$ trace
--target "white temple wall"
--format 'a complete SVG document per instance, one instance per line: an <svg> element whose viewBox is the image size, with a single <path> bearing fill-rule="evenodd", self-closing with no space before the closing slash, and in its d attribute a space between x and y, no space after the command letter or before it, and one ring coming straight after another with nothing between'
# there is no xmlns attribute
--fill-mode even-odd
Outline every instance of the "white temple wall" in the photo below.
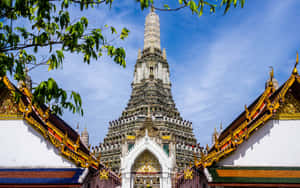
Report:
<svg viewBox="0 0 300 188"><path fill-rule="evenodd" d="M11 168L15 167L19 168L24 167L34 167L41 168L45 167L49 168L76 167L74 164L64 158L60 155L55 147L47 141L35 130L24 120L0 120L0 152L1 150L0 159L0 168Z"/></svg>
<svg viewBox="0 0 300 188"><path fill-rule="evenodd" d="M270 120L262 127L251 136L239 146L235 152L223 160L221 160L217 165L244 166L300 166L300 120Z"/></svg>

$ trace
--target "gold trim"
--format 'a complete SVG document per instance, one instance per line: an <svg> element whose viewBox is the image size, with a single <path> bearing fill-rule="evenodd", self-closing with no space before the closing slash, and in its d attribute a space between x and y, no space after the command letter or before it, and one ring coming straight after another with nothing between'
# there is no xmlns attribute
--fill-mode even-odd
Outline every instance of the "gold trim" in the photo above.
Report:
<svg viewBox="0 0 300 188"><path fill-rule="evenodd" d="M99 172L100 178L99 176L100 180L107 180L108 178L109 171L105 169L103 169Z"/></svg>
<svg viewBox="0 0 300 188"><path fill-rule="evenodd" d="M299 120L300 118L300 113L290 114L286 113L282 113L277 115L276 116L275 114L274 119L279 120Z"/></svg>
<svg viewBox="0 0 300 188"><path fill-rule="evenodd" d="M187 180L192 180L193 178L193 170L189 168L188 168L184 170L184 179Z"/></svg>
<svg viewBox="0 0 300 188"><path fill-rule="evenodd" d="M161 136L162 139L167 140L171 140L171 136L169 135L167 136Z"/></svg>
<svg viewBox="0 0 300 188"><path fill-rule="evenodd" d="M137 137L131 135L127 135L126 139L127 138L129 140L133 140Z"/></svg>
<svg viewBox="0 0 300 188"><path fill-rule="evenodd" d="M22 120L23 119L23 115L13 114L0 114L0 120Z"/></svg>

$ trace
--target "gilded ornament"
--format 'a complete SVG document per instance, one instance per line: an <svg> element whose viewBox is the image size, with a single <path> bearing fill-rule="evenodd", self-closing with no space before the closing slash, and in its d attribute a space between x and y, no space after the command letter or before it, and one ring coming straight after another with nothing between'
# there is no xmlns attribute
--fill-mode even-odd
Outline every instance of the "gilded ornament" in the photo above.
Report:
<svg viewBox="0 0 300 188"><path fill-rule="evenodd" d="M184 171L184 179L187 180L192 180L193 178L193 170L189 168L186 168Z"/></svg>
<svg viewBox="0 0 300 188"><path fill-rule="evenodd" d="M244 105L245 111L246 119L250 120L251 118L250 119L250 114L246 104Z"/></svg>
<svg viewBox="0 0 300 188"><path fill-rule="evenodd" d="M299 56L297 51L296 56L296 62L293 70L293 74L298 74L297 70L297 66L299 62Z"/></svg>
<svg viewBox="0 0 300 188"><path fill-rule="evenodd" d="M107 180L108 179L109 171L110 170L106 170L104 167L102 170L101 169L99 174L100 176L100 180Z"/></svg>

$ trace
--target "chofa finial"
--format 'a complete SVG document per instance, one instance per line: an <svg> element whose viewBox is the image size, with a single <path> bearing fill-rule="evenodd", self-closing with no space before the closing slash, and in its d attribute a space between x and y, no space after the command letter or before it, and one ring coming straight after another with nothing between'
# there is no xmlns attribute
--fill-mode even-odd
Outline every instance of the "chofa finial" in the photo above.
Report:
<svg viewBox="0 0 300 188"><path fill-rule="evenodd" d="M271 71L270 72L270 81L272 81L274 77L274 70L272 66L270 66Z"/></svg>
<svg viewBox="0 0 300 188"><path fill-rule="evenodd" d="M298 51L296 53L296 62L293 70L293 74L298 74L297 67L297 66L299 62L299 58Z"/></svg>

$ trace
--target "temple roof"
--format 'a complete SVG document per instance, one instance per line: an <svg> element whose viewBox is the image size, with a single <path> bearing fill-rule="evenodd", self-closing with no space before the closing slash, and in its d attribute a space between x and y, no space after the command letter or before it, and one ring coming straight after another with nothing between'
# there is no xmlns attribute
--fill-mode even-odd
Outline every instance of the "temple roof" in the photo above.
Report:
<svg viewBox="0 0 300 188"><path fill-rule="evenodd" d="M82 181L80 177L84 172L84 168L51 168L25 169L24 168L18 169L2 169L4 168L0 169L0 184L6 184L9 188L10 186L8 185L12 184L16 186L19 185L31 185L31 186L43 184L51 185L52 184L56 186L54 187L65 187L61 185L68 185L72 184L74 187L78 187L75 185L79 185L83 182Z"/></svg>
<svg viewBox="0 0 300 188"><path fill-rule="evenodd" d="M296 68L297 62L294 69L289 79L280 87L276 90L273 83L271 83L266 87L264 92L253 102L247 107L245 104L245 110L233 121L215 138L213 146L211 148L207 147L205 152L202 153L202 160L197 162L196 166L208 167L212 165L230 154L237 149L237 147L250 137L254 132L258 131L261 126L264 126L267 121L271 119L285 119L296 118L300 119L300 113L290 115L285 113L283 109L286 99L291 97L295 100L299 102L300 100L300 77L298 73Z"/></svg>
<svg viewBox="0 0 300 188"><path fill-rule="evenodd" d="M211 186L236 186L257 187L299 187L300 179L300 167L210 167L207 171L210 175L208 180Z"/></svg>
<svg viewBox="0 0 300 188"><path fill-rule="evenodd" d="M20 100L17 104L17 114L23 114L15 117L21 118L25 120L41 134L47 140L57 148L65 157L81 167L91 167L98 170L99 165L98 161L92 154L89 150L82 142L80 139L80 135L74 130L64 121L59 117L51 112L45 105L38 106L32 103L32 95L30 91L25 87L19 89L12 84L6 76L0 79L7 91L11 92L12 94L17 93L20 95ZM5 113L1 119L11 119ZM6 90L2 88L1 92L2 93Z"/></svg>

